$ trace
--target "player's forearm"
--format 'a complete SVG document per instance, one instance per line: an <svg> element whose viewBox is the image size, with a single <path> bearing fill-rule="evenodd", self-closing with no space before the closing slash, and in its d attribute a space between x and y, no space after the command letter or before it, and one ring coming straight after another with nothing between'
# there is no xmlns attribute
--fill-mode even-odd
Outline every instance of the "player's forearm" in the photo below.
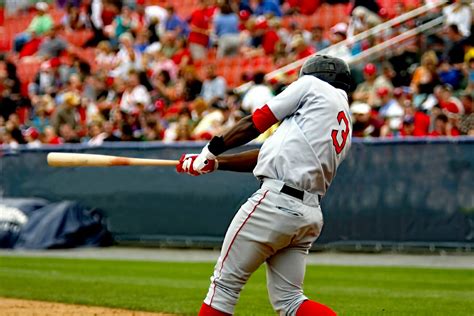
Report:
<svg viewBox="0 0 474 316"><path fill-rule="evenodd" d="M243 152L235 154L219 156L218 161L218 169L221 170L240 172L252 172L256 165L258 159L259 149L252 150Z"/></svg>
<svg viewBox="0 0 474 316"><path fill-rule="evenodd" d="M211 153L217 156L224 152L228 150L245 144L259 136L260 132L256 128L253 122L252 118L253 117L249 115L241 120L222 136L218 137L214 137L209 144L209 149Z"/></svg>

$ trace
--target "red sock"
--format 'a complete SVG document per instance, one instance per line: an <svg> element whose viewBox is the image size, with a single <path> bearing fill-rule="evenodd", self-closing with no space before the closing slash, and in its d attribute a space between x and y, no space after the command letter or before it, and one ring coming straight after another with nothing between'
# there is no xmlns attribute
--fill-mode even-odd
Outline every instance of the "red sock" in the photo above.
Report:
<svg viewBox="0 0 474 316"><path fill-rule="evenodd" d="M297 311L296 316L337 316L337 314L332 310L328 307L322 304L309 300L307 300L302 303Z"/></svg>
<svg viewBox="0 0 474 316"><path fill-rule="evenodd" d="M202 305L199 313L198 316L231 316L231 315L217 310L208 305L204 303Z"/></svg>

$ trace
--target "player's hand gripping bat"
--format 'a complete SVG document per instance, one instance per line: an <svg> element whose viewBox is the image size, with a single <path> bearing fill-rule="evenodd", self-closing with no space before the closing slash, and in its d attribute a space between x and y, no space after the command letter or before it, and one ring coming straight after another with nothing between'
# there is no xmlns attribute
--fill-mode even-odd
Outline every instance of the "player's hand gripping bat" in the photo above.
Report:
<svg viewBox="0 0 474 316"><path fill-rule="evenodd" d="M102 155L90 154L68 153L60 153L54 152L48 154L47 161L49 166L58 167L77 167L81 166L88 167L97 167L120 166L171 166L175 167L179 162L178 160L148 159Z"/></svg>

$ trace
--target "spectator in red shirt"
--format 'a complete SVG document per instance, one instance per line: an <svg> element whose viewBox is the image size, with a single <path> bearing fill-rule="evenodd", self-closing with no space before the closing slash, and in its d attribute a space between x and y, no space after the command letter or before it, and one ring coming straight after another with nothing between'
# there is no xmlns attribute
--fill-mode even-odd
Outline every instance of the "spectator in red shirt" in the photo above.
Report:
<svg viewBox="0 0 474 316"><path fill-rule="evenodd" d="M293 39L291 45L293 50L295 54L295 59L301 59L311 55L315 53L316 51L314 48L306 43L302 35L298 34Z"/></svg>
<svg viewBox="0 0 474 316"><path fill-rule="evenodd" d="M275 27L275 22L273 21L269 21L267 25L269 26L265 30L262 39L262 47L266 55L273 55L275 52L277 45L280 41L280 38Z"/></svg>
<svg viewBox="0 0 474 316"><path fill-rule="evenodd" d="M415 132L414 117L412 116L406 116L404 119L399 132L399 136L404 137L411 136L415 136Z"/></svg>
<svg viewBox="0 0 474 316"><path fill-rule="evenodd" d="M5 11L3 6L4 5L0 6L0 26L3 26L4 22L4 13Z"/></svg>
<svg viewBox="0 0 474 316"><path fill-rule="evenodd" d="M459 131L450 124L448 118L445 114L439 114L435 119L434 129L429 135L434 137L443 136L459 136Z"/></svg>
<svg viewBox="0 0 474 316"><path fill-rule="evenodd" d="M457 114L462 114L464 109L463 110L463 106L461 102L457 97L453 96L453 89L451 85L447 84L446 84L442 86L441 85L439 92L439 104L442 110L446 112Z"/></svg>
<svg viewBox="0 0 474 316"><path fill-rule="evenodd" d="M305 15L312 15L317 9L320 5L320 1L318 0L310 0L312 1L304 0L288 0L289 10L290 13L297 13Z"/></svg>
<svg viewBox="0 0 474 316"><path fill-rule="evenodd" d="M111 25L115 18L119 13L119 8L111 1L104 1L103 4L103 8L101 14L101 19L104 27L110 25Z"/></svg>
<svg viewBox="0 0 474 316"><path fill-rule="evenodd" d="M191 30L188 39L190 52L193 60L200 60L204 59L207 55L207 49L209 42L210 27L211 17L210 8L207 0L200 0L198 8L194 10L189 21L190 29Z"/></svg>
<svg viewBox="0 0 474 316"><path fill-rule="evenodd" d="M419 137L426 136L426 132L425 134L420 128L417 128L416 123L415 117L410 115L406 115L403 121L401 128L399 132L399 136L404 137L408 136Z"/></svg>
<svg viewBox="0 0 474 316"><path fill-rule="evenodd" d="M48 144L54 145L58 145L62 144L60 137L58 137L53 127L49 126L44 128L44 136L42 142Z"/></svg>
<svg viewBox="0 0 474 316"><path fill-rule="evenodd" d="M33 37L32 39L23 46L19 53L19 58L22 58L36 54L40 46L43 41L43 38L39 37Z"/></svg>
<svg viewBox="0 0 474 316"><path fill-rule="evenodd" d="M353 137L379 137L381 129L384 124L384 122L378 118L372 115L371 111L371 107L365 103L356 102L352 104L350 110L354 118L353 121Z"/></svg>
<svg viewBox="0 0 474 316"><path fill-rule="evenodd" d="M187 41L183 38L182 37L178 37L175 41L176 49L177 49L175 53L172 57L172 60L180 69L193 63L191 56L191 53L188 47Z"/></svg>
<svg viewBox="0 0 474 316"><path fill-rule="evenodd" d="M418 111L410 104L405 107L405 117L413 117L414 121L414 136L425 136L428 134L430 126L430 116L422 112Z"/></svg>

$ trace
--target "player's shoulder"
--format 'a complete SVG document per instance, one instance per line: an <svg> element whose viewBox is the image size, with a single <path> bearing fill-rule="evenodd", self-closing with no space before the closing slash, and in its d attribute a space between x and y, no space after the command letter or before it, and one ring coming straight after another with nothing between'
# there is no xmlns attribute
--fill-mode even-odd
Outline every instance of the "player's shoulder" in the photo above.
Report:
<svg viewBox="0 0 474 316"><path fill-rule="evenodd" d="M300 77L295 81L291 84L293 92L295 90L302 92L300 93L314 92L322 90L320 88L323 83L324 85L324 82L317 78L313 76L309 75L305 75Z"/></svg>
<svg viewBox="0 0 474 316"><path fill-rule="evenodd" d="M317 84L319 80L320 81L322 81L314 76L310 75L304 75L300 77L299 77L296 82L297 82L300 84L306 84L308 85L313 84Z"/></svg>
<svg viewBox="0 0 474 316"><path fill-rule="evenodd" d="M298 83L299 81L301 85L305 85L310 86L314 88L320 88L325 89L323 88L331 89L335 89L334 87L327 82L320 79L314 76L310 75L304 75L297 80Z"/></svg>
<svg viewBox="0 0 474 316"><path fill-rule="evenodd" d="M301 79L301 85L306 87L310 91L316 94L321 94L329 96L334 95L343 95L345 99L348 99L347 93L343 90L335 87L329 83L318 78L314 76L308 75L304 75L297 80L300 81Z"/></svg>

